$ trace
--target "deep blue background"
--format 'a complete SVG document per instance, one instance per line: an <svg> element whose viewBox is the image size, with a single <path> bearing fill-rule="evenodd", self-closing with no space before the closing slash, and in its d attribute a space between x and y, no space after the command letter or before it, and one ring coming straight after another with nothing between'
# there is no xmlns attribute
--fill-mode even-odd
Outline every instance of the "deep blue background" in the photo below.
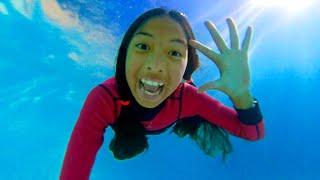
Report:
<svg viewBox="0 0 320 180"><path fill-rule="evenodd" d="M115 179L119 180L138 179L158 180L163 179L285 179L320 179L319 111L320 25L319 1L300 13L290 14L280 8L268 8L264 9L250 8L250 2L245 0L225 1L199 1L159 0L119 1L77 0L67 1L57 0L63 12L70 12L78 20L79 24L70 28L57 20L52 19L43 9L43 1L11 0L13 1L0 1L0 179L58 179L67 144L73 127L79 114L82 104L91 88L113 75L115 54L123 34L132 21L141 13L151 8L162 6L179 10L185 13L190 21L198 40L216 49L214 44L203 24L205 20L212 20L228 40L228 31L225 18L231 16L237 21L242 38L245 29L250 23L254 28L254 36L251 44L250 61L252 80L252 92L259 101L265 120L265 139L253 143L236 137L231 138L235 149L226 162L222 163L221 158L212 159L204 155L193 142L167 133L149 138L150 147L149 151L131 160L125 161L116 161L108 149L109 140L114 135L109 127L106 132L104 146L99 150L90 179ZM194 75L195 84L200 85L219 76L216 67L205 57L201 55L201 67ZM230 106L232 105L227 96L218 91L210 91L209 94Z"/></svg>

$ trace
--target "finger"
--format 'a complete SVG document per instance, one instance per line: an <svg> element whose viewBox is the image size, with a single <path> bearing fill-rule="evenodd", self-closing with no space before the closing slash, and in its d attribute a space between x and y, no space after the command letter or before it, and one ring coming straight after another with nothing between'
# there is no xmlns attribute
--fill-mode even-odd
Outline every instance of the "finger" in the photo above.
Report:
<svg viewBox="0 0 320 180"><path fill-rule="evenodd" d="M208 90L216 90L214 89L218 90L223 91L221 80L217 80L215 81L211 81L202 85L199 87L197 92L200 93L201 93Z"/></svg>
<svg viewBox="0 0 320 180"><path fill-rule="evenodd" d="M219 54L215 53L215 52L205 45L204 45L201 43L195 40L189 40L189 44L193 47L197 49L202 53L205 55L215 63L217 63L217 62L219 58Z"/></svg>
<svg viewBox="0 0 320 180"><path fill-rule="evenodd" d="M242 49L244 52L248 52L249 47L252 35L252 31L253 31L251 26L249 26L246 31L245 37L242 44Z"/></svg>
<svg viewBox="0 0 320 180"><path fill-rule="evenodd" d="M226 51L228 48L224 40L217 30L214 24L209 21L208 21L205 23L207 27L208 28L210 33L218 48L221 53Z"/></svg>
<svg viewBox="0 0 320 180"><path fill-rule="evenodd" d="M201 93L206 91L210 89L213 89L214 87L214 81L209 81L211 82L205 83L205 84L200 86L197 91L199 93Z"/></svg>
<svg viewBox="0 0 320 180"><path fill-rule="evenodd" d="M229 27L230 38L231 48L233 49L237 49L238 51L239 47L239 42L238 31L236 26L232 18L227 18L227 23Z"/></svg>

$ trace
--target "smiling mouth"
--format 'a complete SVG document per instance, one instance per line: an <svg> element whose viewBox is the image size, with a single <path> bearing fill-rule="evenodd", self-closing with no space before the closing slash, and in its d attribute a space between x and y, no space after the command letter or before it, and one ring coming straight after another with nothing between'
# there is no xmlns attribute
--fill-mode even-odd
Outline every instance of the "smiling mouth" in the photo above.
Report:
<svg viewBox="0 0 320 180"><path fill-rule="evenodd" d="M162 92L164 88L164 84L162 82L161 85L157 84L158 85L152 84L152 85L148 83L147 83L143 80L140 79L139 82L139 89L141 92L149 97L151 96L154 97L162 93Z"/></svg>

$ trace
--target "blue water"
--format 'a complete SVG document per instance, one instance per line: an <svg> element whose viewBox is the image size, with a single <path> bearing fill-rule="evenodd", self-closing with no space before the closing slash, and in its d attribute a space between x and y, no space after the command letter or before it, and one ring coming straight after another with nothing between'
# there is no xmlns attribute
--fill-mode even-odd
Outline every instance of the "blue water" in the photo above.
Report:
<svg viewBox="0 0 320 180"><path fill-rule="evenodd" d="M235 150L224 164L220 157L213 159L208 157L192 142L167 133L149 138L150 149L142 155L128 161L116 161L108 149L109 142L114 133L108 128L105 134L105 142L99 151L91 175L92 180L109 179L126 180L139 179L143 180L182 179L190 180L209 179L242 179L246 180L267 179L320 179L319 111L320 101L318 88L320 87L320 21L319 2L315 1L303 10L301 3L299 12L288 12L281 7L252 8L248 0L223 1L178 1L174 0L104 1L93 0L89 1L37 0L1 0L0 8L0 179L20 179L29 180L58 179L68 140L83 103L90 89L114 74L114 59L121 39L128 26L139 14L151 8L162 6L179 10L185 13L189 19L198 40L217 50L202 22L212 20L227 40L228 34L225 18L231 16L237 21L242 38L245 28L250 24L255 28L250 54L250 66L253 95L259 100L264 117L266 131L264 140L251 142L235 137L231 138ZM199 85L219 77L217 69L205 56L201 55L201 67L194 75L195 84ZM209 94L230 106L231 102L224 93L209 90Z"/></svg>

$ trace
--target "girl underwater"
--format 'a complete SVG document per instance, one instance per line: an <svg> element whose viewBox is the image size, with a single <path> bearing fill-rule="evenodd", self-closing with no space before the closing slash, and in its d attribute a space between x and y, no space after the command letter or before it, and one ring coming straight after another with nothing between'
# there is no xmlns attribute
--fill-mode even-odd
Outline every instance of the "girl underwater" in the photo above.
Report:
<svg viewBox="0 0 320 180"><path fill-rule="evenodd" d="M70 138L62 168L60 179L88 179L98 150L102 146L105 129L109 126L114 130L115 134L109 145L110 149L116 159L123 160L131 158L143 152L148 149L147 135L160 134L172 126L172 131L180 137L188 136L197 143L200 148L208 155L214 157L219 151L224 157L233 150L229 138L229 133L236 136L252 141L264 138L264 122L257 101L250 92L250 75L248 63L248 50L252 33L252 27L248 28L240 49L238 33L235 24L231 18L227 19L231 40L231 47L228 48L222 37L211 22L205 22L220 52L216 53L206 46L195 40L192 30L185 16L177 11L158 8L147 11L139 16L131 25L125 34L119 49L117 57L115 77L111 77L92 89L86 99ZM220 79L206 83L197 89L192 81L192 73L200 66L196 48L216 64L220 73ZM204 92L213 89L221 91L228 95L233 104L233 108L228 107Z"/></svg>

